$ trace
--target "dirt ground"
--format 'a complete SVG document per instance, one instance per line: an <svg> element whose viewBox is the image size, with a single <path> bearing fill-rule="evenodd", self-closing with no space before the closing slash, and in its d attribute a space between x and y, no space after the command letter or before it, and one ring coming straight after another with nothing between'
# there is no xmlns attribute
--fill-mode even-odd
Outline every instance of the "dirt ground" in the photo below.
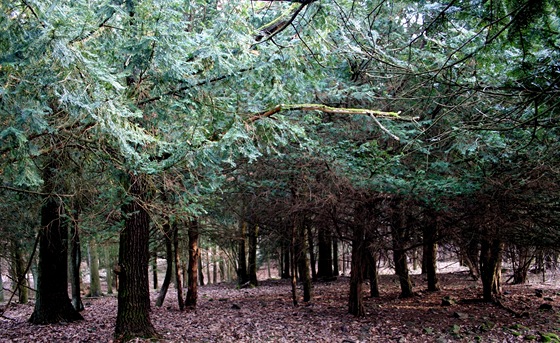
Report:
<svg viewBox="0 0 560 343"><path fill-rule="evenodd" d="M366 298L366 317L356 318L347 314L348 277L339 277L336 281L315 283L312 302L294 307L291 302L290 283L285 280L265 280L258 288L238 290L233 284L225 283L200 287L197 311L179 312L174 289L170 291L162 308L153 307L151 315L152 321L161 336L160 342L430 342L515 342L538 341L559 342L560 326L559 300L560 292L553 279L544 283L534 276L530 285L504 285L503 306L481 303L481 282L472 281L465 272L439 274L442 290L434 293L426 292L426 283L422 275L413 275L416 297L400 300L397 278L391 275L380 275L381 298ZM11 304L0 320L0 342L111 342L116 318L116 296L107 296L85 300L84 321L54 325L34 326L26 323L33 309L33 304ZM444 298L451 299L451 306L441 305ZM152 290L151 295L154 302L158 292Z"/></svg>

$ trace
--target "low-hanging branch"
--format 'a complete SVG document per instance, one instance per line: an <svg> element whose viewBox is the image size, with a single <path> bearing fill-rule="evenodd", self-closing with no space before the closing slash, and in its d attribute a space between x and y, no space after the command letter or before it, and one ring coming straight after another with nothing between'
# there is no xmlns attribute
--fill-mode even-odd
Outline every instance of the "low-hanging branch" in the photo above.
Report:
<svg viewBox="0 0 560 343"><path fill-rule="evenodd" d="M251 123L261 119L271 117L275 114L284 111L319 111L325 113L352 115L367 115L371 117L379 128L395 140L401 140L397 136L392 133L379 122L378 118L405 121L413 121L417 118L402 117L399 112L395 112L375 110L356 108L341 108L333 107L322 104L294 104L288 105L284 104L280 104L267 111L249 117L246 121L247 123Z"/></svg>

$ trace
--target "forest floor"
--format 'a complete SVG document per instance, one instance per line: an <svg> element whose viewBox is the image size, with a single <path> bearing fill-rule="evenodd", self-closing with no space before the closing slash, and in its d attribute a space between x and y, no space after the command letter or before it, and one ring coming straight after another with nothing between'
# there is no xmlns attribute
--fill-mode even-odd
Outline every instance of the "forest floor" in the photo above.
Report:
<svg viewBox="0 0 560 343"><path fill-rule="evenodd" d="M160 342L425 342L506 342L539 341L557 342L560 335L560 291L555 284L536 281L525 285L504 285L505 293L501 300L503 306L478 302L481 297L480 282L473 281L465 272L439 274L442 290L434 293L425 291L425 281L422 275L413 275L416 296L400 300L397 278L390 275L380 275L381 298L366 298L366 317L356 318L346 313L349 277L339 277L336 281L315 283L312 302L292 306L290 282L283 280L265 280L258 288L238 289L232 284L219 284L200 287L197 311L178 311L175 290L170 290L162 308L152 307L151 319L162 338ZM115 295L97 298L85 298L84 320L78 322L39 326L30 325L27 321L33 309L33 305L12 304L0 320L0 342L112 342L117 303ZM441 300L447 296L454 303L444 307ZM550 309L538 309L546 303ZM158 292L151 291L153 301Z"/></svg>

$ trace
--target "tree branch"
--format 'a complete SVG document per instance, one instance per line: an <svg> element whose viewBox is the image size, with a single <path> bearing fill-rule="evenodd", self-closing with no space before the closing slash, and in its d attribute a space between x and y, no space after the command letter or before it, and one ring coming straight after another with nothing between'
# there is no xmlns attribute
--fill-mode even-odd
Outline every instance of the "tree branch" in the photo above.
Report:
<svg viewBox="0 0 560 343"><path fill-rule="evenodd" d="M397 136L393 134L379 122L378 118L406 121L413 121L418 118L402 117L400 116L400 112L391 112L375 110L354 108L338 108L320 104L296 104L290 105L280 104L267 111L249 117L246 121L248 123L252 123L264 118L272 117L273 115L282 111L293 111L297 110L302 111L319 111L324 113L354 115L370 115L378 127L392 138L396 140L400 140Z"/></svg>

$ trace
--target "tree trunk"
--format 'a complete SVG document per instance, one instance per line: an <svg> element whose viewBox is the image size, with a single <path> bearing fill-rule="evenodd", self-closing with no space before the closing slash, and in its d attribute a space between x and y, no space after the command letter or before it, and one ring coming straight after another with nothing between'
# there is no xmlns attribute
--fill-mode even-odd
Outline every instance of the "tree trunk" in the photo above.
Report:
<svg viewBox="0 0 560 343"><path fill-rule="evenodd" d="M297 275L296 271L297 267L296 250L296 225L293 223L291 233L290 255L290 261L291 287L292 301L294 306L298 306L297 287Z"/></svg>
<svg viewBox="0 0 560 343"><path fill-rule="evenodd" d="M112 247L108 245L105 245L103 250L104 252L104 264L106 271L107 294L113 294L113 267L114 263L113 259L113 255L111 252Z"/></svg>
<svg viewBox="0 0 560 343"><path fill-rule="evenodd" d="M238 285L242 286L249 282L249 279L247 269L246 245L247 227L247 221L241 220L239 224L239 233L238 256L238 267L237 271L238 281Z"/></svg>
<svg viewBox="0 0 560 343"><path fill-rule="evenodd" d="M173 272L173 260L172 241L173 237L172 236L171 227L168 221L163 225L164 240L166 251L166 271L162 285L158 296L156 300L156 306L160 307L163 305L169 285L170 285Z"/></svg>
<svg viewBox="0 0 560 343"><path fill-rule="evenodd" d="M120 233L119 256L119 263L117 269L119 280L117 317L115 331L116 340L126 341L132 338L138 337L151 338L158 336L150 320L149 275L148 269L150 256L149 251L149 216L143 204L145 192L145 183L144 176L128 173L130 199L121 207L125 218L125 227Z"/></svg>
<svg viewBox="0 0 560 343"><path fill-rule="evenodd" d="M439 281L437 275L437 245L436 241L437 237L437 224L435 220L434 220L423 227L423 262L422 264L427 276L428 286L428 291L440 291Z"/></svg>
<svg viewBox="0 0 560 343"><path fill-rule="evenodd" d="M360 317L365 315L363 296L364 268L364 233L365 229L361 223L360 223L354 227L352 242L351 257L351 269L349 299L349 303L348 312L353 315Z"/></svg>
<svg viewBox="0 0 560 343"><path fill-rule="evenodd" d="M173 259L175 267L175 285L177 290L178 304L180 311L183 311L185 307L185 303L183 297L183 293L179 265L180 267L179 255L180 257L179 250L179 231L178 226L175 222L172 226L173 228L173 252L174 254ZM183 269L184 273L186 271Z"/></svg>
<svg viewBox="0 0 560 343"><path fill-rule="evenodd" d="M312 282L310 273L310 269L308 256L306 234L306 227L302 224L299 228L299 235L297 243L297 249L296 253L298 258L298 266L300 278L303 286L303 301L307 302L311 301L312 295Z"/></svg>
<svg viewBox="0 0 560 343"><path fill-rule="evenodd" d="M212 274L213 284L217 284L218 282L218 266L217 249L215 245L212 249Z"/></svg>
<svg viewBox="0 0 560 343"><path fill-rule="evenodd" d="M200 255L198 246L199 234L199 228L197 219L193 219L190 223L188 237L189 235L189 254L188 277L188 284L186 300L185 306L191 309L195 309L197 304L198 278L198 268L199 262L198 260Z"/></svg>
<svg viewBox="0 0 560 343"><path fill-rule="evenodd" d="M158 278L158 268L157 264L158 254L157 249L155 246L152 255L152 278L153 290L157 290L159 285ZM163 238L166 239L168 238Z"/></svg>
<svg viewBox="0 0 560 343"><path fill-rule="evenodd" d="M314 243L314 237L313 230L311 225L306 225L307 231L307 248L309 252L309 261L311 272L311 276L312 280L316 280L317 278L317 273L316 266L317 262L316 260L314 248L315 244Z"/></svg>
<svg viewBox="0 0 560 343"><path fill-rule="evenodd" d="M62 205L56 201L54 197L48 197L42 207L41 216L41 223L39 249L38 281L35 305L34 311L29 320L32 324L44 324L57 323L63 321L69 322L84 319L74 308L68 296L67 282L68 278L67 271L68 267L67 258L67 242L68 236L67 227L62 221L60 217L62 210Z"/></svg>
<svg viewBox="0 0 560 343"><path fill-rule="evenodd" d="M81 297L81 278L80 274L81 256L81 249L80 244L79 229L77 224L72 224L71 229L70 245L71 247L70 259L70 263L71 289L72 299L71 301L72 305L76 311L80 311L84 310L84 306Z"/></svg>
<svg viewBox="0 0 560 343"><path fill-rule="evenodd" d="M90 290L88 294L89 297L97 297L101 296L101 290L99 270L99 265L98 248L94 239L92 238L88 243L88 255L90 263L89 262L90 268Z"/></svg>
<svg viewBox="0 0 560 343"><path fill-rule="evenodd" d="M501 295L501 264L503 244L498 238L494 237L495 238L485 238L481 240L480 271L480 275L483 287L483 300L487 302L492 302L496 301L497 297Z"/></svg>
<svg viewBox="0 0 560 343"><path fill-rule="evenodd" d="M199 285L204 287L205 283L203 271L202 256L202 251L199 247L198 262L198 277Z"/></svg>
<svg viewBox="0 0 560 343"><path fill-rule="evenodd" d="M527 247L517 246L512 249L512 253L513 279L513 284L522 284L526 283L527 279L527 275L530 267L533 260L534 255L533 248Z"/></svg>
<svg viewBox="0 0 560 343"><path fill-rule="evenodd" d="M332 237L332 242L333 262L333 276L338 276L339 274L339 250L338 241L337 237L333 236Z"/></svg>
<svg viewBox="0 0 560 343"><path fill-rule="evenodd" d="M2 262L0 259L0 303L5 301L4 292L4 287L2 275Z"/></svg>
<svg viewBox="0 0 560 343"><path fill-rule="evenodd" d="M378 276L377 261L376 252L374 247L372 246L372 242L373 238L368 237L367 242L367 246L365 251L367 259L368 271L370 282L370 297L380 297L379 288Z"/></svg>
<svg viewBox="0 0 560 343"><path fill-rule="evenodd" d="M283 262L282 264L283 268L281 274L281 278L284 279L289 279L290 277L290 263L291 259L290 255L291 247L288 240L284 240L283 245L282 252L283 252L282 256Z"/></svg>
<svg viewBox="0 0 560 343"><path fill-rule="evenodd" d="M405 298L413 296L413 290L407 263L407 257L404 248L404 243L407 239L406 228L406 216L400 210L393 215L392 226L393 254L393 258L395 269L395 273L398 277L401 288L401 293L400 297Z"/></svg>
<svg viewBox="0 0 560 343"><path fill-rule="evenodd" d="M68 295L68 225L62 221L63 205L58 197L51 195L55 191L54 176L57 172L57 158L55 157L45 166L43 178L45 185L45 193L49 194L43 202L41 209L41 227L39 231L39 252L38 275L35 304L34 310L29 320L32 324L44 324L57 323L63 321L69 322L83 319L79 312L75 310Z"/></svg>
<svg viewBox="0 0 560 343"><path fill-rule="evenodd" d="M257 249L258 235L259 227L255 224L251 224L248 237L249 248L248 261L248 280L252 286L256 287L258 286L257 271L258 270L257 263Z"/></svg>
<svg viewBox="0 0 560 343"><path fill-rule="evenodd" d="M319 254L318 261L318 267L317 278L321 279L329 279L333 277L333 259L332 242L330 234L324 230L319 230L318 235L318 250Z"/></svg>
<svg viewBox="0 0 560 343"><path fill-rule="evenodd" d="M18 295L18 302L21 304L27 304L29 296L28 295L28 284L26 276L26 262L23 255L23 248L20 240L17 238L13 240L13 250L15 269L15 276L14 274L15 286L14 291L18 290L17 291Z"/></svg>

